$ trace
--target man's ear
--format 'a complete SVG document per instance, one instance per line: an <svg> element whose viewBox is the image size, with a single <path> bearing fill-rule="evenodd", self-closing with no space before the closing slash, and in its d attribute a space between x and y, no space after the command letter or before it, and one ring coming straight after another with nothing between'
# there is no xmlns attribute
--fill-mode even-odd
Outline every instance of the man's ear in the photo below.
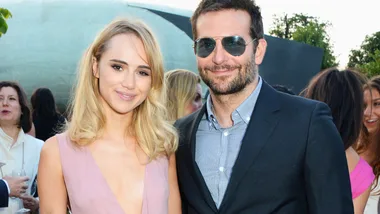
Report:
<svg viewBox="0 0 380 214"><path fill-rule="evenodd" d="M258 39L258 44L256 49L255 58L255 63L258 65L260 65L263 61L266 51L267 45L267 43L265 39L260 39L259 41Z"/></svg>
<svg viewBox="0 0 380 214"><path fill-rule="evenodd" d="M94 77L99 78L99 75L98 62L94 56L92 59L92 70Z"/></svg>

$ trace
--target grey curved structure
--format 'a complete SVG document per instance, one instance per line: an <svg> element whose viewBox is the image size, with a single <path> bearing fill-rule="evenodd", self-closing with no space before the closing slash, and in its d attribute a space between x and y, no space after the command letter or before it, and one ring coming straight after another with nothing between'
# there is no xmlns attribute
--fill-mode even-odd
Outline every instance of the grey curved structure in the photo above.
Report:
<svg viewBox="0 0 380 214"><path fill-rule="evenodd" d="M60 106L66 105L77 69L78 63L83 53L95 36L104 26L115 18L124 17L142 20L151 28L157 38L164 57L165 69L183 68L195 71L197 70L195 58L192 48L192 40L185 32L161 16L144 8L153 8L158 11L171 14L172 8L160 8L147 5L126 3L125 2L93 1L55 1L51 2L37 2L7 3L1 6L8 8L14 16L8 21L9 27L7 34L0 38L0 80L11 80L18 81L26 90L29 96L37 87L47 87L52 90ZM190 16L191 12L176 10L175 13L183 13L182 17Z"/></svg>
<svg viewBox="0 0 380 214"><path fill-rule="evenodd" d="M37 87L47 87L51 89L56 97L59 105L63 108L67 102L76 72L78 63L83 53L98 32L108 23L112 20L119 17L128 17L142 20L149 25L159 41L164 58L165 69L169 70L177 68L183 68L197 72L196 62L192 47L192 39L191 26L189 18L193 12L161 6L123 2L115 0L83 0L79 1L59 0L47 2L36 0L13 2L17 0L9 0L1 6L8 8L13 14L13 18L9 19L9 28L7 34L0 38L0 80L14 80L20 82L30 96ZM301 91L312 77L320 70L323 53L322 49L296 42L277 38L265 35L269 46L263 63L260 67L260 74L268 83L285 85L297 93Z"/></svg>

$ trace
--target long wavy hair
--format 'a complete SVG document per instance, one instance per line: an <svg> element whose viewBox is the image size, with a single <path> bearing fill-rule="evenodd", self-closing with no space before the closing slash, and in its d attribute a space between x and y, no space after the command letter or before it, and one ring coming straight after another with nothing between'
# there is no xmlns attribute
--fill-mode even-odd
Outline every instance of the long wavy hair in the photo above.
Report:
<svg viewBox="0 0 380 214"><path fill-rule="evenodd" d="M167 96L166 105L169 113L168 117L170 121L174 122L181 117L185 116L186 110L186 106L193 100L197 93L196 88L200 81L200 77L196 74L188 70L182 69L176 69L174 70L168 71L165 75L166 84L167 88Z"/></svg>
<svg viewBox="0 0 380 214"><path fill-rule="evenodd" d="M366 152L369 148L373 148L371 146L372 143L376 143L375 144L372 151L375 153L374 157L376 158L369 163L372 167L376 178L375 185L373 185L373 190L378 184L378 183L380 176L380 141L379 143L380 137L380 130L377 131L374 135L375 136L370 136L370 134L367 129L364 125L364 123L363 123L359 141L355 148L359 154ZM380 76L375 76L370 79L369 83L364 86L364 90L369 90L370 92L374 90L377 90L380 94ZM376 192L376 194L380 195L380 192ZM371 95L372 97L372 92Z"/></svg>
<svg viewBox="0 0 380 214"><path fill-rule="evenodd" d="M94 57L98 62L107 49L109 41L115 36L121 34L132 34L141 39L145 51L147 55L148 63L152 71L152 87L145 101L133 110L133 124L128 132L135 136L138 143L141 148L151 160L163 155L169 156L175 152L178 146L178 138L176 130L167 120L167 111L164 103L165 99L164 75L163 60L158 44L150 29L143 23L139 21L133 21L126 19L120 19L112 22L105 27L97 36L85 53L80 63L77 81L74 88L74 92L69 103L69 123L67 129L70 140L76 144L82 146L86 145L101 137L104 130L107 118L105 116L102 105L100 101L101 97L99 90L99 82L93 75L92 68Z"/></svg>
<svg viewBox="0 0 380 214"><path fill-rule="evenodd" d="M34 91L34 92L31 97L32 113L33 117L39 116L40 117L47 118L52 119L50 118L55 118L59 113L53 94L50 89L46 88L39 88Z"/></svg>
<svg viewBox="0 0 380 214"><path fill-rule="evenodd" d="M340 71L336 68L330 68L321 72L314 77L312 79L306 89L301 93L304 97L324 102L330 107L333 120L334 123L341 136L345 149L347 149L352 146L358 141L363 121L364 102L363 93L363 84L367 81L365 76L354 70L348 69Z"/></svg>

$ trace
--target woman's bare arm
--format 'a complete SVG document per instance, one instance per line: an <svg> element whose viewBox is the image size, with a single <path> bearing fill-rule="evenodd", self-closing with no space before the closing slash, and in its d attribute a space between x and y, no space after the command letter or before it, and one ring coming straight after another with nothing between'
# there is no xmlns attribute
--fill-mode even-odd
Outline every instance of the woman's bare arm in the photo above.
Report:
<svg viewBox="0 0 380 214"><path fill-rule="evenodd" d="M41 151L39 167L38 172L38 193L40 201L40 214L66 214L67 210L67 202L68 204L66 187L64 182L61 164L59 151L58 142L56 137L52 137L46 141Z"/></svg>
<svg viewBox="0 0 380 214"><path fill-rule="evenodd" d="M363 214L364 212L365 207L367 203L370 193L371 189L371 185L367 190L353 200L354 208L354 213L357 214Z"/></svg>
<svg viewBox="0 0 380 214"><path fill-rule="evenodd" d="M176 166L175 154L171 155L171 156L169 160L169 214L180 214L182 213L181 206L181 202L178 184Z"/></svg>

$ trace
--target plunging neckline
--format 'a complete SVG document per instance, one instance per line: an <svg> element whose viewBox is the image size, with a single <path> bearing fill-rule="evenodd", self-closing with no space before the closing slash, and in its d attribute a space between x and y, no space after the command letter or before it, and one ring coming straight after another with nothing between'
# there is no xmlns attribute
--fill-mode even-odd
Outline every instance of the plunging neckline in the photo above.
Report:
<svg viewBox="0 0 380 214"><path fill-rule="evenodd" d="M90 158L92 163L93 163L94 167L99 174L99 178L101 179L104 184L105 187L113 197L114 201L118 206L122 213L125 213L115 194L112 190L107 181L101 170L92 154L88 147L85 147L86 152L87 154ZM147 172L148 167L151 162L150 162L145 165L143 183L143 193L142 198L141 213L143 213L144 205L145 205L146 191L146 182Z"/></svg>

